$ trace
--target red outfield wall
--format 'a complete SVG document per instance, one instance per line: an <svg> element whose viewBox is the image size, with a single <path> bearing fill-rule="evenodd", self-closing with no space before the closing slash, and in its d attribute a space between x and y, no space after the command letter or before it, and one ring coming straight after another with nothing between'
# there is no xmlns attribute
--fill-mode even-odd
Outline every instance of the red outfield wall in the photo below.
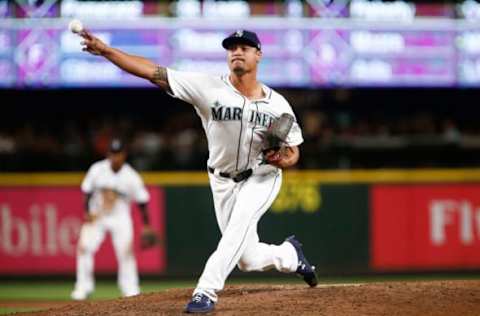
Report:
<svg viewBox="0 0 480 316"><path fill-rule="evenodd" d="M480 268L480 185L376 185L371 188L371 265L374 270L433 269L466 269Z"/></svg>
<svg viewBox="0 0 480 316"><path fill-rule="evenodd" d="M0 188L0 274L13 273L17 274L26 273L36 274L47 273L70 273L75 271L75 259L76 245L84 213L83 208L83 197L78 187L34 187ZM145 273L162 273L166 267L166 256L165 243L158 247L148 250L140 250L139 243L139 234L141 227L141 219L135 206L133 211L135 235L135 251L139 271ZM157 187L151 186L148 189L151 195L150 208L151 225L165 241L165 204L163 191ZM95 270L99 272L115 272L117 268L115 257L109 234L107 238L97 253L95 261Z"/></svg>

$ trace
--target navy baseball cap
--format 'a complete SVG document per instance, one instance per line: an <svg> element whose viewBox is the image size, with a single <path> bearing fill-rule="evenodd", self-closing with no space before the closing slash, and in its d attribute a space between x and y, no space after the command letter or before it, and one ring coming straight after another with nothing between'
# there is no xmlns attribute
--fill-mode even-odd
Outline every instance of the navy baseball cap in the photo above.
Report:
<svg viewBox="0 0 480 316"><path fill-rule="evenodd" d="M110 143L109 148L109 152L112 153L117 153L125 151L126 149L125 143L120 139L118 138L113 138Z"/></svg>
<svg viewBox="0 0 480 316"><path fill-rule="evenodd" d="M242 43L256 48L261 51L261 44L259 39L256 33L250 31L244 30L237 30L222 41L222 45L226 50L231 45L237 43Z"/></svg>

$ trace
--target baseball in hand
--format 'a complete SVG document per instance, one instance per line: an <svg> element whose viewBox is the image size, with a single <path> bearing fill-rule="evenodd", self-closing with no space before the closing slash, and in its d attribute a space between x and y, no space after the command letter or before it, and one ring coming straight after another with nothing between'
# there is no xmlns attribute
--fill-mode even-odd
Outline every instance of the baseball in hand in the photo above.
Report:
<svg viewBox="0 0 480 316"><path fill-rule="evenodd" d="M82 32L83 30L83 26L81 21L77 19L73 19L69 24L69 30L74 33L78 34Z"/></svg>

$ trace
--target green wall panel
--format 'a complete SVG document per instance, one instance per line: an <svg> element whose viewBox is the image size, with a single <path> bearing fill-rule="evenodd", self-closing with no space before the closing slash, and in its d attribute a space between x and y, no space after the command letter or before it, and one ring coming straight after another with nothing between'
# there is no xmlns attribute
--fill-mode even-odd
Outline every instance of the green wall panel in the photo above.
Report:
<svg viewBox="0 0 480 316"><path fill-rule="evenodd" d="M220 237L220 232L218 228L215 216L210 188L207 186L193 186L191 187L169 187L165 189L166 194L167 238L167 273L175 275L178 274L200 274L208 257L215 249Z"/></svg>
<svg viewBox="0 0 480 316"><path fill-rule="evenodd" d="M283 184L280 194L273 206L262 218L258 227L259 234L262 241L278 244L291 234L295 234L303 244L307 256L322 274L363 272L368 270L369 243L368 236L368 185L321 185L311 182L289 182ZM200 274L208 257L216 248L220 235L214 213L211 192L209 186L194 186L190 187L166 187L167 225L167 273L173 275Z"/></svg>
<svg viewBox="0 0 480 316"><path fill-rule="evenodd" d="M320 273L343 273L367 271L369 259L369 240L368 185L322 185L302 182L304 183L285 183L279 197L271 209L262 219L259 225L259 233L262 240L269 242L279 242L289 235L294 233L304 245L305 252L308 257L317 268Z"/></svg>

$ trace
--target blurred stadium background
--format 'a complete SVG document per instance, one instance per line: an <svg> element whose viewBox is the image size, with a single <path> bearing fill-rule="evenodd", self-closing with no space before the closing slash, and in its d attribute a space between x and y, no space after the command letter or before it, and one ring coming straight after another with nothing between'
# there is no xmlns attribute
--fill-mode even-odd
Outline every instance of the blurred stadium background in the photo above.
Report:
<svg viewBox="0 0 480 316"><path fill-rule="evenodd" d="M303 128L305 140L298 168L287 172L281 194L270 212L261 221L259 231L264 240L277 243L293 232L299 237L324 281L377 279L388 276L424 278L433 273L445 277L476 278L480 267L480 107L480 4L475 1L374 1L360 0L210 1L145 1L14 0L0 2L0 231L0 302L18 299L43 299L66 300L73 285L75 266L75 246L83 212L79 184L89 164L103 157L111 136L124 135L130 142L130 163L141 171L154 198L151 210L154 226L165 241L158 249L136 253L145 291L192 285L219 239L205 169L207 149L200 123L191 107L172 98L148 83L126 74L104 60L81 52L78 38L67 30L68 21L76 17L106 42L130 53L144 56L170 67L219 74L227 71L221 40L233 30L244 28L259 32L265 54L260 69L260 79L281 92L291 103ZM114 278L116 267L110 243L100 249L96 261L98 275L106 281L96 298L116 297ZM279 274L266 274L270 282L284 282ZM9 306L0 304L0 311L13 311ZM252 274L264 281L265 274ZM235 272L233 276L252 276Z"/></svg>

